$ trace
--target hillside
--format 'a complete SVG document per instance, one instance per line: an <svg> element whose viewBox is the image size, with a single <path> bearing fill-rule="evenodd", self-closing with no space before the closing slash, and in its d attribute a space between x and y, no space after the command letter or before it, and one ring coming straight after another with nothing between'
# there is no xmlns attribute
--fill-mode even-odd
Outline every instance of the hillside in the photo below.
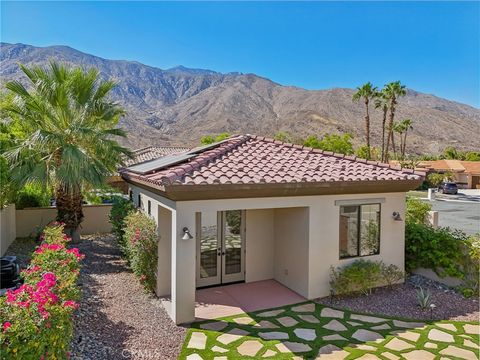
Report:
<svg viewBox="0 0 480 360"><path fill-rule="evenodd" d="M41 48L27 45L1 43L0 74L2 82L12 79L23 79L17 63L46 65L52 59L86 67L96 66L104 78L115 78L119 85L111 96L126 108L127 116L121 120L121 124L130 134L125 144L134 148L150 145L196 145L200 137L206 134L223 132L238 133L252 133L270 136L281 130L304 136L312 133L321 135L326 132L351 132L359 141L363 136L363 106L352 102L353 89L338 88L314 91L277 84L268 79L252 74L229 73L224 74L213 71L180 67L164 70L134 62L104 59L64 46L56 46ZM440 152L445 146L453 145L463 149L480 149L480 110L469 106L430 95L409 90L407 96L401 99L398 108L398 118L413 118L414 126L410 141L412 152ZM378 142L380 131L380 112L373 111L373 143Z"/></svg>

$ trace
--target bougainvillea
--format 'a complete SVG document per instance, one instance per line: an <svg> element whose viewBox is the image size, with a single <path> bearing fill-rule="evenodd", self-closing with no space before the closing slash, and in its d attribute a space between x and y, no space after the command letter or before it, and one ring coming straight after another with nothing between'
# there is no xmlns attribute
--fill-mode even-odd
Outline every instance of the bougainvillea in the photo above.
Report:
<svg viewBox="0 0 480 360"><path fill-rule="evenodd" d="M6 358L31 359L66 359L73 330L72 314L78 307L79 290L76 284L79 275L80 263L83 256L76 248L68 249L67 244L70 239L64 236L62 224L55 223L45 228L42 241L33 254L30 266L21 273L25 283L17 289L8 291L6 295L0 298L0 323L2 327L0 333L0 351Z"/></svg>

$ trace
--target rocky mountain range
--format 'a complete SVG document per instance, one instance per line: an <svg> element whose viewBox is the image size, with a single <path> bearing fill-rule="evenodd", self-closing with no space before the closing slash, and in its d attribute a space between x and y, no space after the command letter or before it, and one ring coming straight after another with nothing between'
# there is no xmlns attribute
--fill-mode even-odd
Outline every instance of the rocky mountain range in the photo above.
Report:
<svg viewBox="0 0 480 360"><path fill-rule="evenodd" d="M124 143L133 148L151 145L197 145L202 135L225 132L234 133L248 133L271 136L279 131L286 131L297 137L304 137L310 134L321 135L327 133L350 132L359 144L364 138L364 104L352 102L353 89L337 88L322 90L308 90L291 86L284 86L254 74L230 73L225 74L207 70L185 68L181 66L165 70L130 61L105 59L84 53L66 46L35 47L29 45L0 43L0 76L2 82L14 79L26 80L19 69L18 63L45 66L52 59L87 68L92 67L98 68L102 77L115 79L118 84L112 95L113 99L123 105L127 112L120 124L130 134ZM409 142L410 152L439 153L449 144L465 150L480 150L480 110L470 106L409 89L408 94L399 101L397 119L408 118L413 119L413 129ZM372 131L373 143L379 144L381 113L372 109Z"/></svg>

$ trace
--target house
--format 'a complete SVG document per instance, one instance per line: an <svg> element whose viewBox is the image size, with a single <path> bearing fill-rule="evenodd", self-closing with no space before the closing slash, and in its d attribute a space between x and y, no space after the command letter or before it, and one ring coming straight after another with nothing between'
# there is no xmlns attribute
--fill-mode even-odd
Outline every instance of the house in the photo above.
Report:
<svg viewBox="0 0 480 360"><path fill-rule="evenodd" d="M191 322L195 317L195 290L200 287L237 282L252 282L269 279L274 279L307 299L330 295L329 277L330 267L347 264L361 257L372 260L380 260L404 269L404 227L406 191L417 188L422 182L424 174L411 170L404 170L375 162L285 143L253 135L235 136L218 143L156 160L124 169L120 175L128 183L133 202L154 218L158 225L159 238L157 284L156 295L170 297L169 314L176 323Z"/></svg>
<svg viewBox="0 0 480 360"><path fill-rule="evenodd" d="M471 189L480 188L480 161L443 160L437 160L435 161L420 161L417 166L418 170L423 170L429 173L448 173L452 174L453 178L452 180L456 182L460 188L464 188Z"/></svg>

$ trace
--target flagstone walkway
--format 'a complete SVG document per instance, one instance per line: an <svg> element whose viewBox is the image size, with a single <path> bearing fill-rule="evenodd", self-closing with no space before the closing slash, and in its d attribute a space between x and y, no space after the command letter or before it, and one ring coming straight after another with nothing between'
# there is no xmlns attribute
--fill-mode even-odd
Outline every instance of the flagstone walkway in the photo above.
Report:
<svg viewBox="0 0 480 360"><path fill-rule="evenodd" d="M401 320L377 316L357 314L330 308L311 302L309 302L273 309L236 315L219 319L194 323L189 331L184 344L180 358L190 360L210 359L219 360L253 358L290 359L353 359L372 360L383 359L432 360L437 358L477 360L479 351L479 323L441 321L429 324L422 322Z"/></svg>

